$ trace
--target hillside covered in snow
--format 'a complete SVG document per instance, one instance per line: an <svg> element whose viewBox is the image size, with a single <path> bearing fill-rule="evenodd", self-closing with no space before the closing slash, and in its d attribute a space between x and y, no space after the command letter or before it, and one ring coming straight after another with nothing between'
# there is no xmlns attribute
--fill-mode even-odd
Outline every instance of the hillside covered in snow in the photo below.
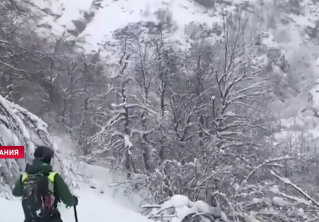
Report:
<svg viewBox="0 0 319 222"><path fill-rule="evenodd" d="M318 77L318 71L319 60L317 39L318 19L318 2L311 0L282 0L278 1L268 0L264 1L254 0L241 1L233 0L218 1L214 0L196 0L192 1L174 0L164 0L153 2L146 0L142 0L137 3L132 1L118 1L88 0L75 4L71 1L48 1L36 0L36 7L30 7L35 11L42 11L42 18L35 25L35 31L44 37L61 36L74 42L78 50L99 55L102 63L107 64L109 76L114 78L114 67L118 63L123 47L123 38L137 38L141 45L132 47L137 56L146 43L152 48L148 42L153 40L158 33L155 29L162 23L167 25L161 27L166 42L184 52L203 41L213 44L217 41L221 41L224 37L225 27L222 27L227 14L240 12L243 21L236 27L226 27L235 30L245 29L245 45L249 45L261 42L263 47L257 47L260 51L256 62L266 63L271 75L275 95L275 99L270 107L277 110L276 118L282 119L284 128L288 120L288 125L295 125L295 121L304 123L301 128L316 127L308 121L314 121L312 117L317 115L317 109L315 83ZM311 136L317 137L316 133L311 132Z"/></svg>
<svg viewBox="0 0 319 222"><path fill-rule="evenodd" d="M19 106L1 97L0 96L1 118L1 145L24 145L26 148L26 158L22 161L9 159L1 160L0 208L4 210L1 217L6 221L11 221L24 220L20 199L21 198L13 199L8 185L18 178L25 167L26 163L30 163L35 147L39 145L45 145L53 148L57 154L53 159L54 166L57 171L62 174L72 189L72 193L80 199L80 203L77 209L77 217L85 221L101 218L115 218L121 222L126 222L131 221L135 222L148 221L146 217L144 217L137 212L139 209L138 205L143 201L137 194L124 195L123 189L109 187L113 183L120 182L123 177L122 173L110 172L109 168L88 164L84 161L72 159L70 160L66 157L74 153L70 144L66 145L66 138L54 138L48 133L46 124L41 119ZM151 212L146 212L146 216L157 219L160 214L163 217L170 217L172 208L176 209L176 220L181 221L188 216L194 216L206 218L220 218L227 222L227 217L219 208L211 207L203 202L198 202L194 203L184 196L177 195L157 206L144 206L145 210L150 208ZM75 220L74 212L65 208L60 204L59 208L62 214L63 220ZM72 164L72 170L66 163L68 162ZM83 180L78 180L80 176Z"/></svg>
<svg viewBox="0 0 319 222"><path fill-rule="evenodd" d="M4 127L12 133L10 122L19 130L12 130L20 143L27 146L30 153L36 143L47 143L55 147L49 135L70 138L74 146L69 162L63 160L67 158L58 152L57 165L65 174L72 174L70 184L78 185L85 176L74 170L73 162L79 162L106 167L125 176L116 185L127 195L138 194L147 205L143 209L150 219L156 220L174 215L185 215L184 209L194 214L188 220L196 220L205 201L207 209L230 221L260 222L269 221L279 222L315 221L318 217L319 152L316 145L318 141L318 64L318 8L319 2L312 0L266 0L260 1L202 0L124 1L84 0L80 1L5 0L0 6L2 26L0 34L0 91L3 98L3 110ZM5 165L6 175L1 177L7 187L11 180L23 167L23 163L14 162L13 166ZM177 206L163 204L177 196ZM16 114L5 118L10 109ZM24 114L26 109L35 115ZM44 119L45 124L34 116ZM64 147L63 143L56 148Z"/></svg>

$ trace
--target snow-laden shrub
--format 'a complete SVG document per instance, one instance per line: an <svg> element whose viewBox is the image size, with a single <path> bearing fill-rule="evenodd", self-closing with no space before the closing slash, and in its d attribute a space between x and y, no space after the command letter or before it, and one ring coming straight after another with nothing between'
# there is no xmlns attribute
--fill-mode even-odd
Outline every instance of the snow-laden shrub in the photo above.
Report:
<svg viewBox="0 0 319 222"><path fill-rule="evenodd" d="M278 186L273 183L265 183L257 185L250 184L246 184L242 186L237 185L235 194L231 196L225 196L217 191L215 193L223 197L229 206L224 213L224 208L210 206L206 203L202 201L198 201L194 202L189 200L188 197L181 195L175 195L163 203L152 205L147 205L143 206L143 214L148 216L148 218L155 221L176 222L211 222L224 221L261 222L277 221L284 222L314 221L318 216L316 210L319 204L309 196L296 185L286 178L279 177L279 179L295 189L302 194L302 197L287 194L281 191Z"/></svg>
<svg viewBox="0 0 319 222"><path fill-rule="evenodd" d="M13 145L20 145L25 146L25 159L20 160L16 159L0 159L0 194L8 198L10 197L10 187L25 168L26 164L32 161L35 148L39 145L45 145L56 150L52 138L47 130L47 124L41 120L41 119L20 106L11 102L0 96L0 146ZM69 184L74 185L75 178L77 178L78 172L74 171L77 169L74 166L75 161L73 156L70 161L66 156L61 156L57 151L53 162L56 170L64 176Z"/></svg>
<svg viewBox="0 0 319 222"><path fill-rule="evenodd" d="M66 154L57 150L58 148L57 146L56 148L54 143L54 148L55 148L56 152L55 156L53 160L53 167L55 171L62 175L65 181L69 186L71 188L78 188L80 187L80 183L83 183L92 184L91 178L83 173L81 169L80 163L78 157L73 155L74 154Z"/></svg>
<svg viewBox="0 0 319 222"><path fill-rule="evenodd" d="M286 188L281 187L272 182L266 182L258 184L245 184L236 186L236 194L229 198L232 202L233 213L230 214L241 221L250 222L264 222L268 221L279 222L315 221L318 217L317 210L313 210L318 208L318 203L299 187L288 179L280 176L274 171L271 173L280 181L284 183ZM297 191L301 195L296 195L292 194L291 190Z"/></svg>
<svg viewBox="0 0 319 222"><path fill-rule="evenodd" d="M143 214L148 216L149 219L156 221L179 222L186 222L203 221L207 222L212 221L229 221L227 217L223 211L219 208L210 206L206 203L202 201L191 202L188 197L181 195L175 195L171 197L171 198L160 205L147 205L143 206Z"/></svg>
<svg viewBox="0 0 319 222"><path fill-rule="evenodd" d="M143 196L151 203L161 203L159 204L144 206L144 214L156 221L208 221L217 221L222 218L227 218L231 221L256 222L266 222L270 221L277 222L314 221L318 216L319 205L312 195L307 194L303 189L287 178L283 176L276 168L281 167L284 162L295 158L293 157L286 156L266 160L247 171L246 175L240 180L230 177L231 168L221 168L220 171L216 171L205 177L204 171L198 162L193 164L182 164L176 161L169 161L166 163L167 167L158 170L148 176L137 174L131 179L130 184L126 183L120 183L132 188L128 193L144 191L148 186L149 192L143 192L149 196ZM200 206L203 206L203 201L212 206L204 209L209 209L214 213L209 214L207 211L201 217L197 216L203 214L202 208L196 209ZM167 193L170 193L168 202L153 201L162 199L167 200ZM223 180L219 187L218 179ZM188 197L180 195L180 192L188 196ZM190 213L185 216L185 211ZM213 217L220 214L219 218ZM210 180L206 184L205 180Z"/></svg>

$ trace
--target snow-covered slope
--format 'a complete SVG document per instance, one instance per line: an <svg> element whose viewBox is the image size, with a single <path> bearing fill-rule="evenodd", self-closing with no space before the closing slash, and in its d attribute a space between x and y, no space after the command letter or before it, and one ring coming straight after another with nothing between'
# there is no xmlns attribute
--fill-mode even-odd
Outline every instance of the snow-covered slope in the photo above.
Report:
<svg viewBox="0 0 319 222"><path fill-rule="evenodd" d="M181 222L186 216L191 215L204 219L211 218L220 218L224 221L228 221L227 217L221 209L217 207L212 207L201 201L192 202L186 196L180 195L175 195L170 199L166 201L161 205L144 205L144 216L138 212L141 210L140 205L143 201L136 193L126 193L121 186L117 187L109 186L125 180L125 176L122 173L111 171L106 167L88 164L78 158L76 162L69 159L69 156L73 156L75 152L73 142L66 136L61 137L54 137L52 141L60 158L65 162L71 162L73 165L73 171L83 176L87 179L79 181L75 177L71 177L71 184L76 181L76 186L72 186L72 192L79 197L79 204L77 208L78 221L107 220L115 220L121 222L142 222L161 221L157 218L166 218L170 221ZM0 198L0 208L2 209L1 220L8 222L23 221L24 219L20 198L15 198L8 200L8 198ZM75 221L73 208L68 209L61 203L59 207L63 221ZM67 180L67 172L63 177ZM56 163L56 159L53 159L53 163ZM175 211L171 211L174 207Z"/></svg>
<svg viewBox="0 0 319 222"><path fill-rule="evenodd" d="M119 172L110 169L105 166L99 166L96 164L88 164L77 157L76 163L74 163L74 171L75 171L87 178L87 180L79 183L77 187L75 187L74 192L80 196L88 192L94 194L98 195L104 199L110 200L111 202L120 206L131 210L138 211L139 209L139 205L142 204L142 200L137 194L131 193L126 194L123 186L121 186L121 182L125 181L125 175ZM63 139L54 137L55 144L59 147L58 151L65 159L74 155L74 150L72 150L72 144L64 143L62 142L68 140L67 136Z"/></svg>
<svg viewBox="0 0 319 222"><path fill-rule="evenodd" d="M108 177L108 170L100 167L88 166L84 173L88 175L93 175L92 181L96 184L95 190L88 184L82 183L79 188L73 191L79 198L79 204L77 208L78 216L79 221L99 221L103 218L105 220L115 220L119 222L148 222L146 218L135 211L136 209L134 204L126 199L124 196L118 195L114 196L111 188L108 188L105 183ZM0 199L1 217L2 221L10 222L23 221L24 219L23 213L20 200L18 199L12 200ZM73 209L67 209L61 204L60 208L63 220L68 222L75 221Z"/></svg>
<svg viewBox="0 0 319 222"><path fill-rule="evenodd" d="M220 21L220 17L213 15L218 15L221 11L208 11L196 5L192 1L174 0L166 0L152 1L148 0L130 1L87 0L79 1L74 0L68 1L47 1L37 0L42 8L48 8L59 17L57 18L47 14L40 24L45 27L50 27L49 32L53 33L57 35L61 35L66 31L71 31L72 34L78 34L78 38L84 38L87 42L85 45L86 51L97 51L102 48L105 43L109 43L113 41L112 34L117 28L122 28L130 23L145 21L150 21L157 22L155 12L160 9L169 9L178 28L174 34L175 39L183 39L184 31L185 26L192 22L199 23L206 22L211 25L215 22ZM77 27L82 20L82 28ZM81 29L81 32L71 30ZM230 7L229 10L234 9L234 7Z"/></svg>
<svg viewBox="0 0 319 222"><path fill-rule="evenodd" d="M182 45L187 45L187 34L183 31L191 23L206 23L207 27L211 27L213 23L221 21L221 12L226 11L233 11L240 4L241 9L253 17L250 25L254 28L256 33L267 32L271 38L267 38L273 46L276 45L284 55L290 67L289 74L288 80L291 87L291 91L285 92L284 99L279 99L272 104L277 112L278 119L282 119L282 125L285 134L293 126L298 126L296 129L303 133L300 129L312 129L315 135L318 131L319 121L317 117L318 113L318 91L316 86L309 92L314 84L319 72L318 63L319 49L317 45L316 26L319 5L310 0L290 1L286 0L242 1L220 1L213 8L206 8L191 0L160 0L156 1L146 0L135 1L121 0L116 1L100 0L65 1L43 0L36 0L32 2L38 7L33 6L34 10L39 10L48 12L40 22L39 34L46 36L53 34L59 36L66 32L71 33L74 37L84 41L83 45L86 52L102 50L106 54L116 50L111 48L114 41L112 35L115 30L133 22L148 21L156 22L157 18L154 13L160 8L169 9L176 26L170 37L176 40ZM76 181L78 186L76 191L84 201L89 199L94 202L98 197L105 206L121 207L125 201L126 209L134 209L133 205L124 198L112 196L113 190L106 186L111 181L105 169L93 167L88 165L77 166L70 156L69 167L82 176L94 176L86 181ZM98 188L90 188L93 182ZM99 208L93 204L89 207ZM64 163L66 156L62 155ZM216 39L215 34L211 39ZM71 172L67 171L66 176ZM94 169L85 171L90 168ZM73 178L70 182L74 182Z"/></svg>
<svg viewBox="0 0 319 222"><path fill-rule="evenodd" d="M121 174L110 173L109 169L98 166L89 165L75 158L72 152L72 143L67 137L63 138L55 138L51 137L47 130L47 124L39 118L21 107L11 102L0 96L0 145L25 145L27 159L21 161L12 159L4 160L0 160L0 198L1 220L6 222L23 221L24 219L20 198L12 198L10 187L23 171L26 163L31 161L34 149L38 145L46 145L52 147L56 150L56 154L53 160L55 170L61 174L68 183L73 193L79 197L80 203L78 207L78 213L79 221L86 221L99 220L102 218L110 218L115 219L120 222L136 221L141 222L148 220L137 212L138 204L140 201L137 196L131 195L131 200L128 199L120 189L116 193L114 188L108 186L110 183L121 179ZM70 221L74 220L74 216L73 211L61 206L61 212L65 221Z"/></svg>
<svg viewBox="0 0 319 222"><path fill-rule="evenodd" d="M297 0L293 1L287 0L247 0L243 1L235 0L223 0L219 1L203 0L159 0L155 1L147 0L132 1L124 0L111 1L107 0L84 0L80 1L72 0L67 1L57 0L36 0L34 10L46 11L38 25L38 32L44 36L61 36L67 33L79 40L77 45L81 45L86 52L101 52L102 57L108 56L106 63L118 62L115 54L119 51L115 42L113 35L115 31L132 23L143 22L152 22L157 23L159 19L156 13L160 9L169 11L174 25L168 36L184 49L191 43L190 33L194 26L200 25L200 30L194 31L202 33L206 30L213 30L213 24L221 22L224 12L232 12L239 9L250 17L249 28L253 36L266 32L274 38L269 44L276 44L282 49L284 56L290 67L287 79L291 87L285 93L285 101L279 100L273 105L278 111L278 118L295 117L301 114L301 110L312 105L307 99L309 91L318 77L319 69L318 65L319 49L317 42L317 23L319 12L319 2L311 0ZM222 37L210 31L209 39L214 41ZM299 106L293 105L297 100Z"/></svg>
<svg viewBox="0 0 319 222"><path fill-rule="evenodd" d="M161 205L145 205L145 214L154 220L147 219L147 217L137 212L139 202L138 198L129 200L120 190L116 191L108 186L116 177L121 177L117 174L110 173L108 169L103 167L88 165L83 164L82 169L84 174L90 176L94 185L87 183L80 184L80 188L73 190L73 193L79 197L79 204L77 207L77 213L79 222L83 221L110 220L115 220L119 222L144 222L159 221L159 217L167 218L167 221L181 222L186 217L189 215L197 216L207 220L207 218L220 218L224 221L228 221L227 216L217 207L211 207L202 201L192 202L186 196L180 195L174 195L171 199L166 201ZM1 218L3 221L10 222L23 221L24 219L21 203L19 199L9 200L0 197L0 207L2 210ZM59 208L64 221L75 221L73 208L67 209L62 203ZM171 210L175 207L175 211Z"/></svg>
<svg viewBox="0 0 319 222"><path fill-rule="evenodd" d="M115 220L119 222L147 222L148 220L144 217L135 212L131 210L126 209L120 206L113 203L112 200L104 198L104 196L90 192L83 192L80 196L80 203L77 208L78 214L78 220L83 222L88 221ZM0 199L0 206L2 210L1 219L3 221L10 222L23 221L24 219L23 213L21 205L19 201L9 201L4 199ZM62 217L64 221L70 222L75 221L73 209L62 209Z"/></svg>
<svg viewBox="0 0 319 222"><path fill-rule="evenodd" d="M237 1L239 0L215 1L215 7L204 7L193 0L162 0L154 1L146 0L134 1L120 0L116 1L100 0L86 0L78 1L74 0L66 1L59 0L55 1L51 0L37 0L33 2L40 8L51 12L45 15L39 24L46 29L45 33L49 34L62 35L65 31L69 31L80 38L84 37L87 43L85 46L88 51L92 50L96 51L100 49L102 44L112 40L112 34L114 30L124 27L129 23L144 21L158 21L155 12L161 9L168 9L172 14L172 20L177 24L177 29L174 33L175 39L181 39L184 35L185 27L191 23L197 23L210 25L221 21L221 13L227 11L234 11L239 5L242 10L247 12L255 17L255 21L261 19L255 27L261 31L268 30L273 31L279 42L293 50L297 48L311 37L305 32L308 27L315 27L315 23L318 17L318 9L317 4L310 0L305 0L299 1L298 7L289 1L285 0L278 1L268 0L263 1L255 0ZM274 26L273 20L280 20L282 21ZM77 29L77 31L70 31Z"/></svg>

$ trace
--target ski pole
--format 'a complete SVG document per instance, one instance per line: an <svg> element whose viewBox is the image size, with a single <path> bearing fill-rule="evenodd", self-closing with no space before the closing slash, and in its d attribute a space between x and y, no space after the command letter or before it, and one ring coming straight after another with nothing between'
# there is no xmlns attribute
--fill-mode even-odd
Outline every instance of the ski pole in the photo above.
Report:
<svg viewBox="0 0 319 222"><path fill-rule="evenodd" d="M73 206L74 210L75 222L78 222L78 218L77 213L76 206Z"/></svg>

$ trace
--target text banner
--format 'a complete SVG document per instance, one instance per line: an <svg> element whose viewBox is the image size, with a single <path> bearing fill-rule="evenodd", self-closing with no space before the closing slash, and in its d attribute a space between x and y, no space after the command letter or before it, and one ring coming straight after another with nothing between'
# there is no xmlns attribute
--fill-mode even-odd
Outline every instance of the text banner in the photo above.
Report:
<svg viewBox="0 0 319 222"><path fill-rule="evenodd" d="M0 146L0 159L24 159L25 155L25 151L24 146Z"/></svg>

